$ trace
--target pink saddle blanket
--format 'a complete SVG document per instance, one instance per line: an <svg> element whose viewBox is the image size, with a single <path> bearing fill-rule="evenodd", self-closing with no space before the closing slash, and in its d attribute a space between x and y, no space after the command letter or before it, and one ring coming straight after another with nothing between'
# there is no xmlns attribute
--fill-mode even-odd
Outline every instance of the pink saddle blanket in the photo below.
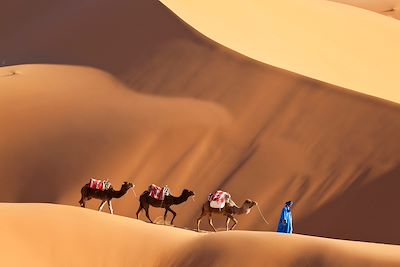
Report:
<svg viewBox="0 0 400 267"><path fill-rule="evenodd" d="M89 187L93 189L97 189L102 191L107 190L111 187L111 183L107 180L100 180L91 178L89 183Z"/></svg>
<svg viewBox="0 0 400 267"><path fill-rule="evenodd" d="M158 186L154 184L151 184L149 187L149 196L154 198L158 200L164 200L166 196L168 196L170 193L170 191L168 187L167 186L163 187Z"/></svg>

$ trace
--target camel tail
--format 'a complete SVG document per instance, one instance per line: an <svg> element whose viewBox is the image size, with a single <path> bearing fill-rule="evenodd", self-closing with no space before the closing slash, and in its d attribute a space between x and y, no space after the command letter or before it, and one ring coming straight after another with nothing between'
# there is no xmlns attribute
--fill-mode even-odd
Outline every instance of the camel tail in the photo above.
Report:
<svg viewBox="0 0 400 267"><path fill-rule="evenodd" d="M87 197L89 184L85 184L81 189L81 200L80 198L79 203L81 207L85 207L85 203L84 198Z"/></svg>
<svg viewBox="0 0 400 267"><path fill-rule="evenodd" d="M89 184L85 184L81 189L81 192L82 196L86 195L87 193L88 187L89 189Z"/></svg>

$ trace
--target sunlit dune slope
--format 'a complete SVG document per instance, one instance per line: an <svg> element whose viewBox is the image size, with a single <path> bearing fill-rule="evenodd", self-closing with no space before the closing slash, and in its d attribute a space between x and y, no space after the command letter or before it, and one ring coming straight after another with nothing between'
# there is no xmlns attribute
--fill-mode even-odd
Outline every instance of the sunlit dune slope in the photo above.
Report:
<svg viewBox="0 0 400 267"><path fill-rule="evenodd" d="M398 70L400 38L400 23L365 10L328 1L307 0L257 1L248 6L239 1L192 1L164 0L165 4L184 20L202 33L225 46L263 62L320 80L396 102L400 102L397 92L399 87ZM165 55L161 62L174 63L173 69L155 65L146 66L149 71L160 69L170 74L171 79L179 79L183 82L199 75L213 81L221 78L220 64L229 65L230 60L222 60L216 56L228 57L227 51L221 51L214 42L203 37L184 23L158 1L122 0L115 3L106 0L73 2L65 0L61 1L37 0L34 6L27 0L3 4L4 15L0 19L0 32L2 39L0 46L0 64L7 65L26 63L50 63L87 65L103 69L116 75L138 79L138 72L161 54ZM186 50L196 59L196 63L188 66L184 63ZM240 82L242 77L248 74L242 69L239 77L231 78L232 83ZM178 75L180 68L191 70L190 75ZM173 90L185 90L187 83ZM204 68L211 64L218 65L211 68ZM203 85L208 88L212 87L209 83Z"/></svg>
<svg viewBox="0 0 400 267"><path fill-rule="evenodd" d="M400 1L398 0L332 0L330 1L338 2L351 5L369 10L376 12L398 19L400 19Z"/></svg>
<svg viewBox="0 0 400 267"><path fill-rule="evenodd" d="M400 23L396 21L365 10L328 1L308 0L293 1L289 0L277 1L273 0L261 1L254 1L250 4L245 4L241 1L198 1L164 0L163 2L180 17L196 29L210 38L236 51L263 62L333 84L400 103L398 89L400 84L398 71L400 59Z"/></svg>
<svg viewBox="0 0 400 267"><path fill-rule="evenodd" d="M1 214L7 214L0 223L3 230L2 241L0 247L2 252L2 264L9 266L100 266L197 266L280 266L284 267L299 266L321 267L338 266L379 266L384 267L400 265L400 248L396 246L334 240L297 235L285 236L274 233L259 233L243 231L228 233L217 233L201 234L186 230L165 226L151 225L140 221L118 216L113 216L79 208L58 205L38 204L0 204Z"/></svg>

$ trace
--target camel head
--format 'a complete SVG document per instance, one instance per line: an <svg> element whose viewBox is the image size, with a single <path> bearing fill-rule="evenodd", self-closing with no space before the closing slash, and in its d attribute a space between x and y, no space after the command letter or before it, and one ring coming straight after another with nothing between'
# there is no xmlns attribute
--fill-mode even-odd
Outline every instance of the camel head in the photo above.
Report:
<svg viewBox="0 0 400 267"><path fill-rule="evenodd" d="M190 196L194 196L195 194L194 192L187 189L184 189L182 192L182 196L189 198Z"/></svg>
<svg viewBox="0 0 400 267"><path fill-rule="evenodd" d="M246 214L248 214L253 206L257 204L258 203L249 199L246 199L244 203L243 204L243 208L246 208L247 209Z"/></svg>
<svg viewBox="0 0 400 267"><path fill-rule="evenodd" d="M129 190L129 189L134 187L134 185L132 183L128 182L123 182L122 187L121 185L121 190Z"/></svg>

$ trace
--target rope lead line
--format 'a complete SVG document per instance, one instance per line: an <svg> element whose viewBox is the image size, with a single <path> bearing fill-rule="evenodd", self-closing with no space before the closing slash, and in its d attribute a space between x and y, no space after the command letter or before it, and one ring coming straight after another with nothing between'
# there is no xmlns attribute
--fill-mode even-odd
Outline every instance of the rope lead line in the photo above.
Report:
<svg viewBox="0 0 400 267"><path fill-rule="evenodd" d="M130 189L132 190L135 198L137 198L137 196L134 189L131 187Z"/></svg>
<svg viewBox="0 0 400 267"><path fill-rule="evenodd" d="M260 214L262 218L266 224L270 224L268 222L263 215L259 207L258 202L256 205Z"/></svg>

